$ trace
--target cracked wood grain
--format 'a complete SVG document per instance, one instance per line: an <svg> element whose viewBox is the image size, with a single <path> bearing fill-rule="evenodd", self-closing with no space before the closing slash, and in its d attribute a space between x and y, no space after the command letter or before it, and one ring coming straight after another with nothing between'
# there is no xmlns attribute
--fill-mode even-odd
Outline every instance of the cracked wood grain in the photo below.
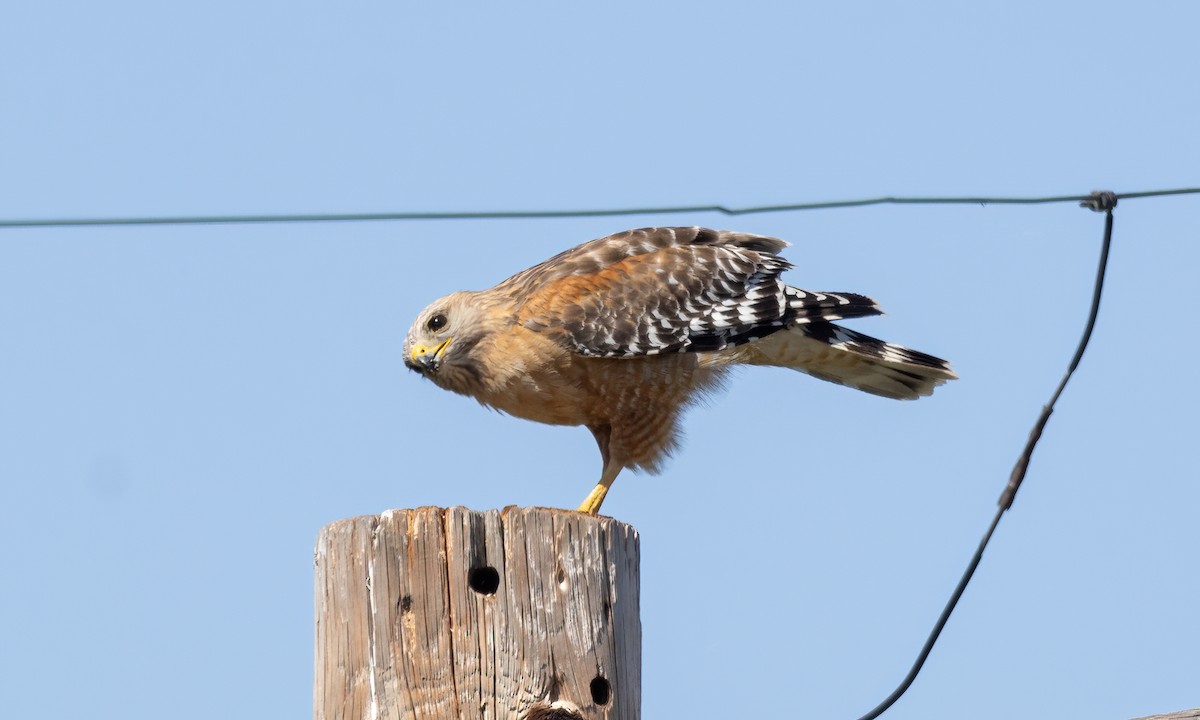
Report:
<svg viewBox="0 0 1200 720"><path fill-rule="evenodd" d="M516 507L481 512L459 507L398 510L339 521L321 529L315 556L316 625L314 712L315 720L515 720L539 717L623 720L640 719L639 547L636 530L615 520L561 510Z"/></svg>

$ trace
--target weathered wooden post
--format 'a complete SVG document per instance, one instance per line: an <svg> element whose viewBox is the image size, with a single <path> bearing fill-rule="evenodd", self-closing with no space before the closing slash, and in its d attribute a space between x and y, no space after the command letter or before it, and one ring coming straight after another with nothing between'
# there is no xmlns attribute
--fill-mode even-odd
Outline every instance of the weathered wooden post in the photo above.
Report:
<svg viewBox="0 0 1200 720"><path fill-rule="evenodd" d="M514 507L483 512L426 507L342 520L320 530L315 557L315 720L573 720L640 720L639 538L633 528L615 520L562 510Z"/></svg>

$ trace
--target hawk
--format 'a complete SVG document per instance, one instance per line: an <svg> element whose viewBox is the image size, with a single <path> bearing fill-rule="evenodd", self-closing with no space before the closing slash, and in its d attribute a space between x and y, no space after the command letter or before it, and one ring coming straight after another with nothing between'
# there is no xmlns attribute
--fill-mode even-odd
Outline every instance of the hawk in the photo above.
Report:
<svg viewBox="0 0 1200 720"><path fill-rule="evenodd" d="M720 387L731 366L753 365L789 368L869 393L896 399L916 399L956 376L945 360L870 337L831 322L882 313L869 297L847 292L812 292L785 285L779 275L793 266L777 254L789 244L776 238L696 227L660 227L631 230L583 243L507 279L488 290L455 292L434 302L417 316L404 344L404 363L439 387L471 397L504 413L547 424L586 426L596 439L603 463L600 480L578 509L595 515L613 482L624 467L656 472L678 444L680 413L697 399Z"/></svg>

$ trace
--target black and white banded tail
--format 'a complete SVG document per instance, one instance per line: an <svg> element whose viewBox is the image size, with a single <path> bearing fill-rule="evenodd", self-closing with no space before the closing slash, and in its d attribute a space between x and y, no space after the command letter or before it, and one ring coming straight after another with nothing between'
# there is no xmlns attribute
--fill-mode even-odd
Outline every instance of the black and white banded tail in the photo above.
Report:
<svg viewBox="0 0 1200 720"><path fill-rule="evenodd" d="M792 325L785 331L779 332L745 347L743 363L793 368L821 379L873 394L895 399L914 399L930 395L936 387L957 377L946 361L924 353L880 340L829 322L816 321Z"/></svg>

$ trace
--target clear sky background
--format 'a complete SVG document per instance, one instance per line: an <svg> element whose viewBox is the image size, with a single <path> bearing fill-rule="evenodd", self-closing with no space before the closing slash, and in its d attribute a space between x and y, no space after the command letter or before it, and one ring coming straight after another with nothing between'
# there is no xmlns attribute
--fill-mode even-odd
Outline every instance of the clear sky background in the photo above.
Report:
<svg viewBox="0 0 1200 720"><path fill-rule="evenodd" d="M733 217L699 214L582 219L0 230L0 696L8 718L300 718L312 713L312 548L319 527L345 517L413 506L576 505L599 476L599 457L586 430L535 425L487 411L403 370L400 345L414 314L451 290L484 288L573 244L634 226L695 223L789 239L790 282L804 288L869 293L890 313L852 327L950 359L963 378L917 404L886 401L781 370L745 370L723 396L689 414L686 446L661 477L621 476L603 509L641 531L645 718L858 717L891 691L908 667L980 538L1030 426L1061 375L1083 328L1104 218L1068 204L1036 207L886 207ZM1193 3L415 3L213 2L9 3L0 13L0 218L218 214L555 209L720 203L736 206L895 195L1030 195L1143 190L1200 185L1198 11ZM1122 202L1104 303L1091 349L1050 423L1023 489L923 675L887 718L1128 718L1200 705L1196 357L1200 197Z"/></svg>

